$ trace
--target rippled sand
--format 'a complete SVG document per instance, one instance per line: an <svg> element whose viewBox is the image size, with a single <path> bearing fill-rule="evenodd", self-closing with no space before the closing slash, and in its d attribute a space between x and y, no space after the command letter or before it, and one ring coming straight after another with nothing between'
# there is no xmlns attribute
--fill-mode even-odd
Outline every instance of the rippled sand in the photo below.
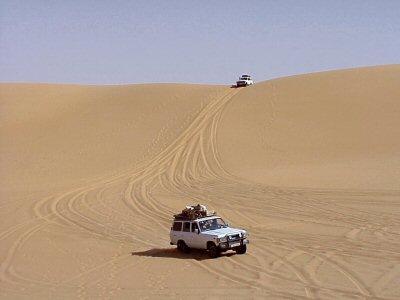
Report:
<svg viewBox="0 0 400 300"><path fill-rule="evenodd" d="M400 299L400 65L393 65L304 75L261 82L249 87L240 89L222 86L162 84L115 86L92 86L0 84L0 208L0 299L69 299L73 298L148 299L178 298L187 299L217 298L230 299ZM202 250L183 255L168 243L172 216L188 204L202 203L219 213L231 226L248 229L251 243L245 256L227 252L217 259L211 259Z"/></svg>

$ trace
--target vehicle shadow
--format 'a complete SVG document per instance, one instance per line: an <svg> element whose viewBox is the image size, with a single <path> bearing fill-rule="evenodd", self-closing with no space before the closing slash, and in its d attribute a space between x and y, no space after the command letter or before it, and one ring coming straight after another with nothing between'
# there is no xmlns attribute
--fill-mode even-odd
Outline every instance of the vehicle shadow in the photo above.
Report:
<svg viewBox="0 0 400 300"><path fill-rule="evenodd" d="M190 253L183 253L179 251L175 248L154 248L149 250L134 252L130 253L134 256L154 257L163 258L184 259L188 259L200 261L204 260L213 259L209 256L207 251L201 250L191 249ZM226 253L221 253L221 257L227 257L231 256L235 254L234 252L228 252Z"/></svg>

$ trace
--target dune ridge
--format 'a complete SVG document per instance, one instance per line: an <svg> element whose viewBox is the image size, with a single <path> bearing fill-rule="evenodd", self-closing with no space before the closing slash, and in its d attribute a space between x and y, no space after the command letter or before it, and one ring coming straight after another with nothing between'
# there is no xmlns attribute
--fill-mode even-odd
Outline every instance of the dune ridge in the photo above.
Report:
<svg viewBox="0 0 400 300"><path fill-rule="evenodd" d="M0 298L53 298L204 298L211 297L279 299L395 299L399 298L400 258L398 250L400 245L399 132L400 65L395 65L304 75L261 82L244 89L216 86L167 84L96 87L54 85L0 84L1 170ZM185 256L169 245L168 235L172 215L187 205L200 202L219 212L232 226L247 228L252 242L246 255L225 254L217 260L209 259L206 253L197 250Z"/></svg>
<svg viewBox="0 0 400 300"><path fill-rule="evenodd" d="M231 171L243 177L274 185L309 187L353 189L387 189L398 190L400 186L400 162L398 154L400 150L399 127L399 65L354 69L340 71L319 73L273 80L260 83L252 89L247 89L233 100L224 117L224 122L221 126L220 145L223 161L227 165L232 167Z"/></svg>

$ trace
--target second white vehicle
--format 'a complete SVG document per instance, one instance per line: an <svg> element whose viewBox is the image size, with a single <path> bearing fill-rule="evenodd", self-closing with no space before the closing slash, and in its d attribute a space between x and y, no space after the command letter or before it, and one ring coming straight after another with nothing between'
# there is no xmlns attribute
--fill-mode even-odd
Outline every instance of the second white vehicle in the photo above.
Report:
<svg viewBox="0 0 400 300"><path fill-rule="evenodd" d="M252 80L250 75L245 74L241 76L240 75L238 82L237 80L236 85L237 87L241 87L248 86L253 84L253 80Z"/></svg>

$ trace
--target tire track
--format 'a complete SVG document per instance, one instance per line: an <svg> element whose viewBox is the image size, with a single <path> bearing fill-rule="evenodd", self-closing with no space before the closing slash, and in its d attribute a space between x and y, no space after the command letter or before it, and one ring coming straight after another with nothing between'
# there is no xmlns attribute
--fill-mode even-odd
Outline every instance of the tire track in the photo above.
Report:
<svg viewBox="0 0 400 300"><path fill-rule="evenodd" d="M165 188L172 185L177 188L181 185L189 182L187 175L189 173L187 168L188 162L183 169L179 167L181 163L188 159L193 151L194 147L198 144L200 149L199 157L204 166L206 173L210 173L215 176L209 164L205 153L203 136L202 131L215 116L237 92L236 90L227 92L221 97L207 105L192 122L174 142L152 160L150 162L141 173L133 177L125 193L125 197L128 201L127 202L136 213L148 216L153 216L155 220L161 226L166 226L157 221L160 217L160 210L156 210L163 204L148 195L151 191L161 181ZM172 216L165 215L165 220L168 221ZM163 209L173 210L164 206ZM194 170L198 170L198 165L196 165Z"/></svg>
<svg viewBox="0 0 400 300"><path fill-rule="evenodd" d="M400 223L396 213L372 213L348 207L335 198L342 194L341 199L355 201L367 196L355 191L345 191L306 189L295 189L287 187L272 187L248 181L229 174L222 164L217 146L219 125L226 107L240 89L226 89L196 110L185 121L180 133L169 144L161 148L160 152L150 157L155 145L162 142L164 135L168 133L168 125L162 128L149 147L145 160L110 176L98 179L82 188L78 188L47 198L39 199L32 208L33 219L13 226L0 233L0 240L4 240L12 235L17 235L0 268L0 279L10 285L25 286L32 282L39 287L68 288L70 284L100 270L110 268L109 282L114 281L122 270L134 264L149 261L151 255L121 267L116 263L129 257L121 255L79 272L56 284L22 276L12 267L16 256L27 241L47 226L52 225L62 228L77 228L94 237L124 244L134 243L146 247L152 248L164 245L175 208L158 194L187 199L194 202L200 201L218 210L223 208L254 229L251 248L265 259L261 260L250 251L246 256L226 256L217 261L194 260L194 266L228 282L230 287L244 287L275 298L315 299L328 295L333 298L338 295L349 298L382 299L379 295L398 276L398 266L394 264L392 269L382 275L372 287L360 276L347 267L346 255L359 258L388 259L399 262L398 239L385 241L383 235L389 234L389 220L394 227ZM276 229L265 223L258 223L257 220L277 220L290 226L311 225L342 226L350 231L334 240L328 240L316 250L312 248L312 243L324 243L323 239L313 239L311 234L280 233L282 226ZM351 291L330 285L329 281L318 276L321 266L336 273L350 284ZM276 116L276 89L273 85L273 97L270 102L272 113L268 126L272 125ZM382 234L380 241L376 243L365 241L371 231ZM286 285L273 285L283 281L294 287L292 292L285 290ZM84 297L86 292L85 283L81 283L78 295ZM103 296L109 295L106 286L102 284ZM373 224L370 229L360 232L367 224ZM334 207L327 207L326 203L336 203ZM393 205L399 205L393 200L386 200ZM384 248L378 248L379 243L386 243ZM239 269L244 272L235 272L235 267ZM102 279L94 278L99 284ZM375 200L369 200L373 203L381 203ZM266 262L273 258L271 265Z"/></svg>

